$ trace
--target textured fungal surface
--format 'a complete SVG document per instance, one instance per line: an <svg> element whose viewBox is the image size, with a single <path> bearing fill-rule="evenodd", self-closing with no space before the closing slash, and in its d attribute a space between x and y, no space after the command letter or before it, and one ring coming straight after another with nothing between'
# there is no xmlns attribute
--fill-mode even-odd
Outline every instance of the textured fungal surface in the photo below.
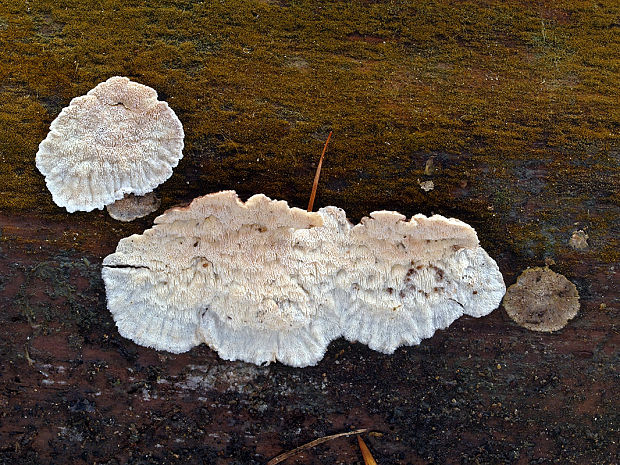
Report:
<svg viewBox="0 0 620 465"><path fill-rule="evenodd" d="M117 220L126 222L143 217L157 210L161 203L160 199L152 192L142 196L137 196L133 194L127 194L121 199L105 207L111 217Z"/></svg>
<svg viewBox="0 0 620 465"><path fill-rule="evenodd" d="M554 272L547 267L543 268L538 267L525 270L519 277L516 283L509 287L503 302L504 307L509 316L519 325L534 331L549 332L556 331L566 326L567 322L578 314L579 306L579 295L575 285L562 275Z"/></svg>
<svg viewBox="0 0 620 465"><path fill-rule="evenodd" d="M364 343L375 350L391 354L398 346L418 344L423 338L431 337L437 329L444 329L463 314L478 317L488 314L498 306L505 292L503 278L496 264L478 244L478 238L473 228L458 220L435 215L429 218L423 215L416 215L409 221L397 212L382 211L373 213L356 226L349 225L341 248L345 261L335 280L337 294L342 297L338 310L343 334L347 339Z"/></svg>
<svg viewBox="0 0 620 465"><path fill-rule="evenodd" d="M323 292L330 275L306 272L297 256L299 252L293 246L295 234L299 231L322 225L321 215L289 207L284 201L273 201L262 195L253 196L244 205L233 192L227 191L195 199L188 207L171 209L156 219L154 228L120 241L117 252L105 258L103 272L110 309L113 313L121 334L141 344L176 352L184 351L201 342L206 342L225 359L240 359L258 364L279 360L290 365L301 366L316 363L323 355L329 342L339 335L329 294Z"/></svg>
<svg viewBox="0 0 620 465"><path fill-rule="evenodd" d="M495 262L479 246L475 231L463 222L438 216L417 215L409 221L396 212L375 212L353 227L343 210L330 206L312 214L257 194L243 204L232 190L196 198L188 207L173 208L156 219L154 228L121 240L115 253L105 258L103 273L109 306L121 334L143 345L179 353L204 341L226 359L238 359L260 364L277 360L293 366L312 365L321 359L330 341L342 335L388 354L399 346L416 344L464 314L483 316L498 306L506 288Z"/></svg>
<svg viewBox="0 0 620 465"><path fill-rule="evenodd" d="M234 1L110 0L100 1L0 0L0 445L0 463L19 465L58 464L265 464L273 457L320 437L360 427L385 434L363 436L378 464L558 464L611 465L618 461L618 373L620 349L620 109L619 104L620 1L329 1L243 0ZM318 158L329 131L333 131L315 204L341 206L354 224L371 212L382 209L456 217L471 225L511 286L522 271L553 257L552 269L575 283L580 293L580 313L559 333L537 333L513 323L501 308L482 318L463 317L418 346L397 349L390 357L339 337L316 366L297 370L278 363L264 368L242 362L226 362L204 344L179 355L140 346L119 335L106 303L100 263L123 238L153 227L153 219L175 204L224 189L235 189L244 201L257 192L302 208L306 205ZM163 207L145 219L122 224L103 211L69 214L54 202L33 159L52 122L69 102L115 74L152 86L182 120L186 135L183 156L170 178L156 189ZM344 438L280 464L364 464L355 444ZM568 244L575 229L590 235L585 252ZM433 180L436 189L424 193L417 181Z"/></svg>
<svg viewBox="0 0 620 465"><path fill-rule="evenodd" d="M141 195L148 193L171 176L172 170L182 157L184 132L180 121L166 102L158 101L156 91L149 87L118 76L99 84L85 95L73 99L51 124L47 137L40 143L36 158L36 166L44 176L55 203L69 211L101 209L130 193Z"/></svg>

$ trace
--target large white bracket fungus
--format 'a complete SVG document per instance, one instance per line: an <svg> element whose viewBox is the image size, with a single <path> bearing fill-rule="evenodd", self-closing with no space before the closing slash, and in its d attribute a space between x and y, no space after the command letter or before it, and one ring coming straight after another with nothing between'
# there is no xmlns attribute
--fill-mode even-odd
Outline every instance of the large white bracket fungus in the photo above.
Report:
<svg viewBox="0 0 620 465"><path fill-rule="evenodd" d="M463 314L478 317L488 314L498 306L505 292L503 278L495 262L478 244L478 238L473 228L461 221L436 215L429 218L423 215L416 215L409 221L398 212L380 211L371 213L370 218L364 218L359 225L351 226L341 209L336 213L343 230L341 247L344 258L341 269L336 276L336 293L341 296L338 311L343 335L349 340L365 343L372 349L391 354L398 346L419 344L422 339L431 337L437 329L444 329ZM336 212L330 208L320 210L325 214Z"/></svg>
<svg viewBox="0 0 620 465"><path fill-rule="evenodd" d="M321 215L289 207L285 201L273 201L262 195L256 195L243 204L232 190L195 199L188 207L171 209L155 220L155 226L141 235L134 235L120 241L116 253L105 258L103 271L109 307L114 316L121 334L141 344L174 352L183 352L202 342L207 342L225 359L240 359L258 364L279 360L290 365L301 366L313 364L321 359L330 341L340 335L332 304L323 305L330 296L327 291L329 277L321 273L306 274L294 245L296 232L323 225Z"/></svg>
<svg viewBox="0 0 620 465"><path fill-rule="evenodd" d="M156 90L117 76L99 84L84 96L74 98L50 125L50 132L40 144L36 157L36 166L44 176L55 203L69 211L101 209L131 193L138 195L147 194L170 177L173 169L182 157L184 132L180 121L166 102L158 101Z"/></svg>
<svg viewBox="0 0 620 465"><path fill-rule="evenodd" d="M121 240L115 252L104 259L103 275L110 309L121 334L142 345L180 353L204 341L226 359L238 359L258 364L277 361L294 366L310 366L321 359L330 341L342 335L350 340L363 342L375 349L389 354L402 345L416 344L462 315L483 316L498 306L506 289L497 265L479 245L475 231L463 222L438 216L417 215L409 221L396 212L375 212L354 227L347 219L344 210L328 206L313 214L257 194L243 204L232 190L197 198L187 207L170 209L156 219L154 228Z"/></svg>

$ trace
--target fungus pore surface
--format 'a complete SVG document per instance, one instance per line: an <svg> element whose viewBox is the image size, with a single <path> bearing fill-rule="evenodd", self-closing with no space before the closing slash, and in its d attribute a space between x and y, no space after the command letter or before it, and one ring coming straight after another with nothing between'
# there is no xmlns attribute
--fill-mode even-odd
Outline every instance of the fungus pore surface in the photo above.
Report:
<svg viewBox="0 0 620 465"><path fill-rule="evenodd" d="M130 193L141 195L148 193L171 176L172 170L182 157L184 133L181 123L166 102L158 101L156 90L117 76L99 84L84 96L76 97L65 107L51 124L47 137L40 143L36 158L36 166L44 176L55 203L69 211L101 209Z"/></svg>
<svg viewBox="0 0 620 465"><path fill-rule="evenodd" d="M115 252L104 259L103 275L109 306L121 334L140 344L179 353L204 341L223 357L261 364L277 360L292 366L308 366L320 361L330 341L342 335L352 341L360 341L375 349L389 354L402 345L416 344L464 314L483 316L498 306L506 289L497 265L479 245L475 230L459 220L418 215L409 220L395 212L375 212L354 227L347 219L344 210L328 206L312 214L286 204L257 194L243 204L232 190L196 198L188 207L170 209L156 219L154 228L121 240Z"/></svg>

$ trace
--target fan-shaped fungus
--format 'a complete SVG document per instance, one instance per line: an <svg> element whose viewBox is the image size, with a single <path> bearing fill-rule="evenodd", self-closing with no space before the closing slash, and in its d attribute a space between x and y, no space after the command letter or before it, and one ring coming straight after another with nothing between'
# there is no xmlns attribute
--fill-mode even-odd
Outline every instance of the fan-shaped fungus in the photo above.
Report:
<svg viewBox="0 0 620 465"><path fill-rule="evenodd" d="M125 194L145 195L169 178L182 155L184 133L181 123L166 102L158 101L156 91L150 87L133 82L125 77L112 77L94 88L85 95L73 99L51 124L49 133L39 146L36 156L36 166L44 176L55 203L71 212L79 210L88 211L103 207L123 198Z"/></svg>
<svg viewBox="0 0 620 465"><path fill-rule="evenodd" d="M567 322L578 314L579 306L579 296L576 286L565 277L551 270L547 267L543 268L537 267L526 269L519 277L516 283L509 287L503 302L503 306L510 317L521 326L534 331L549 332L556 331L566 326Z"/></svg>

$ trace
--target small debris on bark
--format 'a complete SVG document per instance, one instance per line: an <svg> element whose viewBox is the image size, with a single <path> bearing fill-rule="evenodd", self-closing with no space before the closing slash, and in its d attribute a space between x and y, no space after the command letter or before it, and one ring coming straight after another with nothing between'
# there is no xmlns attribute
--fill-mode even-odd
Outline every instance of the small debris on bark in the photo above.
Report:
<svg viewBox="0 0 620 465"><path fill-rule="evenodd" d="M428 192L434 189L434 182L429 180L430 181L427 181L419 182L420 187L423 191Z"/></svg>
<svg viewBox="0 0 620 465"><path fill-rule="evenodd" d="M578 230L573 232L571 237L569 241L569 245L573 248L580 251L587 250L589 246L587 239L590 237L582 230Z"/></svg>

